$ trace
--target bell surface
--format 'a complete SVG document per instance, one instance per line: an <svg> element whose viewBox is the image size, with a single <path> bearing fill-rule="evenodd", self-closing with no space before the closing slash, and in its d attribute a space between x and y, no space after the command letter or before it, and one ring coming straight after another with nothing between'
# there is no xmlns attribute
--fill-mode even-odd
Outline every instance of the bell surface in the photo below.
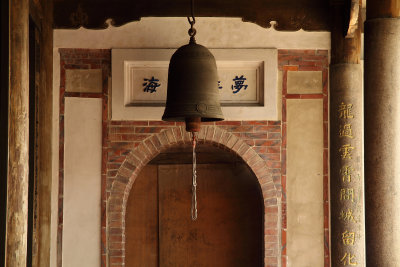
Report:
<svg viewBox="0 0 400 267"><path fill-rule="evenodd" d="M162 120L167 121L184 121L188 118L201 118L201 121L218 121L223 120L223 116L220 105L218 82L218 76L215 58L207 48L201 45L192 42L179 48L173 55L170 61L168 73L168 81L166 106Z"/></svg>

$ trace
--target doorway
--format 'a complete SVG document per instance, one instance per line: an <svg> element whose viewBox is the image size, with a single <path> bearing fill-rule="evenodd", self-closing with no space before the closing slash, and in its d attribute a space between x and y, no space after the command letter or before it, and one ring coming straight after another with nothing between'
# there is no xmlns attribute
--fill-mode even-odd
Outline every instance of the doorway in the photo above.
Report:
<svg viewBox="0 0 400 267"><path fill-rule="evenodd" d="M191 148L182 146L170 149L164 153L160 154L143 168L132 187L126 206L125 266L129 267L140 266L230 266L263 266L264 258L264 210L262 193L256 177L244 162L238 157L232 153L210 145L200 144L197 149L198 153L197 181L198 185L198 218L195 222L191 220L191 177L192 173L191 156Z"/></svg>

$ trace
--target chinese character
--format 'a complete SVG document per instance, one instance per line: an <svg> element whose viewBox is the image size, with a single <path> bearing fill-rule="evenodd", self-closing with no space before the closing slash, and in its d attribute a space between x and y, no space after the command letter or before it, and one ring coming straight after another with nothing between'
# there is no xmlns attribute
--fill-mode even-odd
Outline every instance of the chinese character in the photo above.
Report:
<svg viewBox="0 0 400 267"><path fill-rule="evenodd" d="M232 90L237 90L232 92L235 94L238 93L244 86L244 90L246 90L248 86L249 85L245 85L244 82L246 79L242 74L240 77L236 76L233 80L235 83L236 84L231 86Z"/></svg>
<svg viewBox="0 0 400 267"><path fill-rule="evenodd" d="M151 79L149 79L145 78L144 81L146 81L142 85L146 87L142 90L145 92L149 92L152 93L156 92L156 88L160 86L159 80L154 78L154 76L153 75Z"/></svg>
<svg viewBox="0 0 400 267"><path fill-rule="evenodd" d="M342 129L342 126L340 126L339 133L340 137L346 137L353 138L352 131L352 127L351 129L352 125L350 124L344 124Z"/></svg>
<svg viewBox="0 0 400 267"><path fill-rule="evenodd" d="M349 265L353 266L358 265L356 264L358 263L353 261L355 257L355 255L351 255L351 253L345 253L345 254L341 260L341 261L343 264L344 265Z"/></svg>
<svg viewBox="0 0 400 267"><path fill-rule="evenodd" d="M351 182L352 175L352 171L354 171L354 169L350 166L344 166L340 171L341 175L342 173L342 179L344 183L347 179L348 182Z"/></svg>
<svg viewBox="0 0 400 267"><path fill-rule="evenodd" d="M354 118L353 114L352 113L352 104L347 104L347 105L342 102L339 106L338 113L339 111L339 118L347 119L350 118Z"/></svg>
<svg viewBox="0 0 400 267"><path fill-rule="evenodd" d="M342 238L344 246L345 245L349 245L353 246L354 245L355 237L355 233L353 232L348 232L346 229L346 231L342 233Z"/></svg>
<svg viewBox="0 0 400 267"><path fill-rule="evenodd" d="M340 219L350 222L351 221L355 223L356 223L356 222L353 215L353 211L350 209L346 210L348 211L341 211L340 215Z"/></svg>
<svg viewBox="0 0 400 267"><path fill-rule="evenodd" d="M343 145L339 150L339 152L343 153L341 155L342 159L351 159L351 151L355 148L349 145L351 144L345 144L347 145Z"/></svg>
<svg viewBox="0 0 400 267"><path fill-rule="evenodd" d="M354 192L353 188L345 188L340 190L340 200L352 200L350 201L354 202Z"/></svg>
<svg viewBox="0 0 400 267"><path fill-rule="evenodd" d="M222 84L221 86L221 81L218 81L218 87L220 90L223 89Z"/></svg>

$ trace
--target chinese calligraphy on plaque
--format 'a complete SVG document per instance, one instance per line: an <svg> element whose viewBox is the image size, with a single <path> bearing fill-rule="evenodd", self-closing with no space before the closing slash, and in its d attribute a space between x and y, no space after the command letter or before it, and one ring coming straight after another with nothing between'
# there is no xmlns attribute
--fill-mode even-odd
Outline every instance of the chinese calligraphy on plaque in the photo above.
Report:
<svg viewBox="0 0 400 267"><path fill-rule="evenodd" d="M219 93L221 106L242 107L248 107L252 110L264 106L269 107L261 111L268 114L275 111L276 101L275 97L277 73L277 62L276 49L217 49L212 51L216 60L217 74L216 87ZM112 101L117 102L119 106L115 105L117 111L113 114L117 117L126 113L125 109L136 109L136 106L160 107L165 105L168 85L168 70L171 57L176 50L172 49L112 49ZM161 108L156 108L158 113ZM128 116L136 117L136 114ZM266 97L271 94L271 98Z"/></svg>
<svg viewBox="0 0 400 267"><path fill-rule="evenodd" d="M143 84L144 88L143 91L146 92L152 93L156 92L157 87L160 87L159 79L154 78L154 76L152 76L151 79L144 78L144 82Z"/></svg>
<svg viewBox="0 0 400 267"><path fill-rule="evenodd" d="M237 76L233 79L234 85L231 86L232 89L234 94L238 93L242 88L245 90L247 89L248 85L244 84L247 79L243 76L245 75L241 75L240 77Z"/></svg>
<svg viewBox="0 0 400 267"><path fill-rule="evenodd" d="M240 76L240 78L237 74L232 80L232 84L231 87L233 95L234 94L236 94L242 90L242 89L245 90L248 88L248 85L244 82L248 79L243 75ZM222 83L219 79L218 84L218 89L222 90L223 88Z"/></svg>
<svg viewBox="0 0 400 267"><path fill-rule="evenodd" d="M150 79L146 78L143 79L144 82L142 83L143 89L144 92L153 93L157 92L157 88L161 86L160 80L152 76ZM236 94L242 90L246 90L248 87L248 85L244 83L247 79L242 75L239 77L237 74L232 80L234 84L231 85L233 95L234 94ZM224 88L223 87L220 80L218 82L218 89L222 90Z"/></svg>
<svg viewBox="0 0 400 267"><path fill-rule="evenodd" d="M222 84L221 86L221 81L218 81L218 89L221 89L219 90L223 89Z"/></svg>

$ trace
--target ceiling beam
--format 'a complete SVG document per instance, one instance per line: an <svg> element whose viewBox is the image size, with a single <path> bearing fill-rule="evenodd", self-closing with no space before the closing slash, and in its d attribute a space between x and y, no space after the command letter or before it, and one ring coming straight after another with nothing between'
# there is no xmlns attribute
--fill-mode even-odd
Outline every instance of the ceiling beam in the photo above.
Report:
<svg viewBox="0 0 400 267"><path fill-rule="evenodd" d="M200 0L195 2L195 13L196 17L240 17L245 21L255 23L263 27L268 28L274 25L275 30L286 31L296 31L302 29L308 31L327 31L330 29L329 20L329 1L313 0L254 0L250 1L240 0ZM120 26L133 21L137 21L144 17L185 17L190 15L190 2L186 0L175 0L171 1L159 0L148 1L140 0L96 0L55 0L54 15L54 28L65 29L70 29L82 27L90 29L103 29L108 27L107 20L114 26ZM272 20L277 23L271 24Z"/></svg>

